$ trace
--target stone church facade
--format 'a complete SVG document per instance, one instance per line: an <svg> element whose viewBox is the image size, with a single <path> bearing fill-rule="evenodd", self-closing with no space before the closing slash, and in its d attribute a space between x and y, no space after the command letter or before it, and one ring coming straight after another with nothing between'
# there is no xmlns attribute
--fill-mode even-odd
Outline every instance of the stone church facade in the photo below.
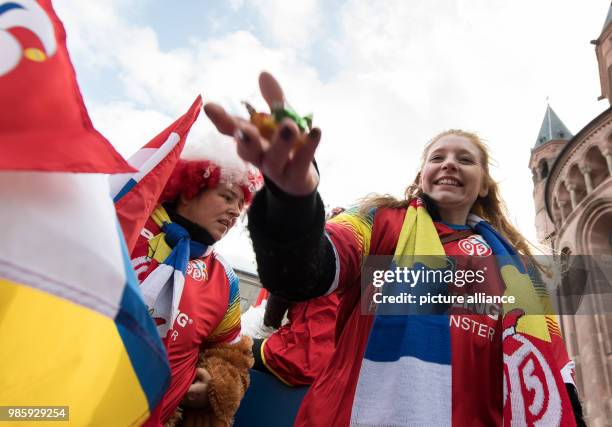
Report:
<svg viewBox="0 0 612 427"><path fill-rule="evenodd" d="M534 184L535 220L538 240L549 248L562 265L565 260L576 259L571 255L603 255L612 256L612 107L605 110L573 136L554 111L548 105L541 128L531 154L529 166L533 174ZM587 424L591 426L612 426L612 307L605 303L599 294L582 298L581 307L590 314L562 315L560 319L563 333L570 356L576 363L576 384L583 402ZM593 42L598 62L601 88L601 99L606 98L612 105L612 10L611 6L600 36ZM612 287L612 277L587 275L576 280L565 282L563 286L577 287L585 285L581 281L590 281L587 286L605 292L606 287ZM589 263L591 258L585 257L584 262ZM587 264L586 271L592 271Z"/></svg>

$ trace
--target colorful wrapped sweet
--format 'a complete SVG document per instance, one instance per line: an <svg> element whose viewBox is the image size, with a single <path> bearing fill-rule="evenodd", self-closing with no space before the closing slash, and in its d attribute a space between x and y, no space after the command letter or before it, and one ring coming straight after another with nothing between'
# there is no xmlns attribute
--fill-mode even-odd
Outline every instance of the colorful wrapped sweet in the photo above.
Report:
<svg viewBox="0 0 612 427"><path fill-rule="evenodd" d="M251 123L256 126L262 136L271 141L272 137L278 126L284 118L288 118L296 123L301 132L309 132L312 128L312 114L302 117L289 106L280 104L273 107L272 114L257 112L254 107L244 100L243 102L249 114ZM303 142L303 137L300 135L299 140Z"/></svg>

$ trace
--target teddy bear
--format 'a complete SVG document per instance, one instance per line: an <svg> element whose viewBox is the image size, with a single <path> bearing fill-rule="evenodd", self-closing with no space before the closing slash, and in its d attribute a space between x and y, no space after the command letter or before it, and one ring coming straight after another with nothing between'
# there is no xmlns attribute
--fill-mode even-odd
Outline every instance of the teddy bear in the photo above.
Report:
<svg viewBox="0 0 612 427"><path fill-rule="evenodd" d="M165 427L228 427L232 425L234 416L249 385L249 371L254 363L252 351L252 339L247 336L242 336L240 342L236 344L221 344L201 351L197 367L205 369L210 376L207 389L209 404L204 408L183 408L179 406L175 412L165 424Z"/></svg>

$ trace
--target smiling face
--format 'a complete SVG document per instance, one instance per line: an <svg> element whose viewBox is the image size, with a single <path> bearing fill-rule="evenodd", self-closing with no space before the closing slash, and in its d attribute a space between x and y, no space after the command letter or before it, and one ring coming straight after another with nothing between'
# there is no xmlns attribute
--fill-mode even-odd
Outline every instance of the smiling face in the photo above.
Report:
<svg viewBox="0 0 612 427"><path fill-rule="evenodd" d="M420 176L420 186L424 193L428 194L436 203L443 221L455 224L465 224L468 215L476 199L487 195L486 174L482 166L483 160L479 149L468 137L448 133L432 143L427 152Z"/></svg>
<svg viewBox="0 0 612 427"><path fill-rule="evenodd" d="M225 184L218 184L216 187L203 189L199 194L189 200L183 196L180 197L176 208L177 213L207 230L215 241L220 240L235 224L241 212L244 205L244 195L239 186L233 186Z"/></svg>

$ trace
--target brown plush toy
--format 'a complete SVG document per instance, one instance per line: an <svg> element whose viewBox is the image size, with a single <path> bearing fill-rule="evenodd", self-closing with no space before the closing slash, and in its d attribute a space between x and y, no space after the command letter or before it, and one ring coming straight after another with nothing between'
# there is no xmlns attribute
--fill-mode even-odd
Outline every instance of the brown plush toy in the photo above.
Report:
<svg viewBox="0 0 612 427"><path fill-rule="evenodd" d="M205 408L178 408L172 416L166 423L164 427L228 427L232 425L234 416L237 410L249 384L249 371L254 363L252 352L252 339L247 336L243 336L238 344L222 344L205 350L200 353L198 366L207 370L211 378L208 384L208 391L209 405Z"/></svg>

